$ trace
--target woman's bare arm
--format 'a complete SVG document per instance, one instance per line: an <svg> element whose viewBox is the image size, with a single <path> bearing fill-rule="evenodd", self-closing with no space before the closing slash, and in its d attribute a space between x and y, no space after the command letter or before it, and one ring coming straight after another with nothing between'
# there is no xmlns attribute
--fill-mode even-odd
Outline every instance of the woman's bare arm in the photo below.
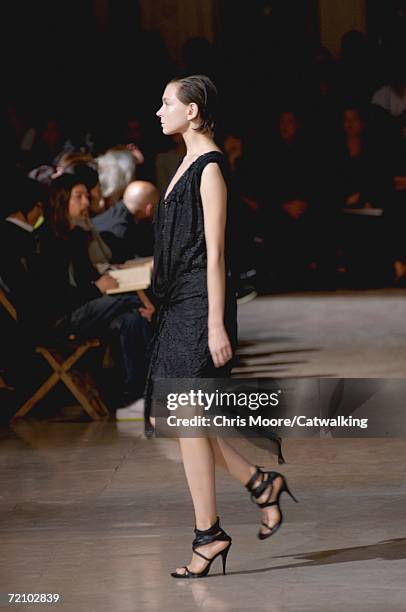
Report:
<svg viewBox="0 0 406 612"><path fill-rule="evenodd" d="M204 228L207 252L207 278L208 300L208 337L209 349L215 366L220 367L229 361L233 355L229 339L224 326L225 280L225 258L224 254L225 242L225 232L227 209L227 189L221 171L217 164L211 163L204 168L202 175L200 192L202 199L204 219Z"/></svg>

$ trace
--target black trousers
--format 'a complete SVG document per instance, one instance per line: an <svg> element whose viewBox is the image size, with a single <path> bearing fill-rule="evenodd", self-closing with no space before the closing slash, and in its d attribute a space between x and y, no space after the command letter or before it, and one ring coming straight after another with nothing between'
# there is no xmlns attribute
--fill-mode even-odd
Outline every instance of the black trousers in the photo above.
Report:
<svg viewBox="0 0 406 612"><path fill-rule="evenodd" d="M138 297L133 294L124 294L120 295L105 295L88 302L71 313L68 324L70 329L80 340L95 337L104 339L110 344L114 362L119 367L123 388L123 403L130 403L142 397L144 389L149 359L148 353L151 336L151 324L139 313L138 309L142 304Z"/></svg>

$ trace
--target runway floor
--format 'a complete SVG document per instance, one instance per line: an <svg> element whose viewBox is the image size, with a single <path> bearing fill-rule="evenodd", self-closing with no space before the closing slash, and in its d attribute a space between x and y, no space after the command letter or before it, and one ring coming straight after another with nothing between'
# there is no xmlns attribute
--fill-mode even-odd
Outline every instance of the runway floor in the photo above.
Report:
<svg viewBox="0 0 406 612"><path fill-rule="evenodd" d="M286 465L278 467L272 455L245 442L244 450L252 462L283 471L301 503L295 504L287 497L281 497L286 521L275 536L261 543L256 537L261 517L244 488L219 470L218 474L218 509L223 525L233 538L226 577L220 575L220 562L216 560L211 577L196 581L174 581L168 573L190 560L194 518L176 440L143 438L143 423L84 422L73 409L43 420L28 418L1 429L0 460L0 603L6 607L7 593L60 593L61 604L12 605L9 609L65 610L74 612L193 610L221 611L318 612L405 612L406 600L406 440L402 438L327 438L285 439ZM265 360L263 375L273 376L272 367L283 367L276 376L336 376L406 378L405 292L381 292L261 297L240 307L240 375L256 376L255 369ZM273 361L289 362L274 366Z"/></svg>

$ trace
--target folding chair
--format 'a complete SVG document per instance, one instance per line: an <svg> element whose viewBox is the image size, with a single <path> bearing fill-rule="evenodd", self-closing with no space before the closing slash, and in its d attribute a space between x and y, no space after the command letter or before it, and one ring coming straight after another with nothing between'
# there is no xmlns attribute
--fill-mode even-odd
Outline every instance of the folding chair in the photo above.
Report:
<svg viewBox="0 0 406 612"><path fill-rule="evenodd" d="M59 381L63 382L90 417L94 420L98 420L111 414L103 402L98 392L94 381L89 373L84 373L73 367L91 348L100 347L101 343L96 339L90 339L78 343L72 334L63 346L59 348L42 345L36 346L36 352L42 355L53 371L49 377L38 389L18 410L12 418L16 419L22 417L56 385ZM16 310L2 289L0 287L0 302L12 319L17 322L17 314Z"/></svg>

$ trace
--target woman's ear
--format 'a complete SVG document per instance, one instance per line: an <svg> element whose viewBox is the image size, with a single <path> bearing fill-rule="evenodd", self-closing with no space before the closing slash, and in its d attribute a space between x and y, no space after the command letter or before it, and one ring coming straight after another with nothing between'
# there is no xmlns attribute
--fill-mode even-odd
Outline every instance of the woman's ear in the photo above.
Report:
<svg viewBox="0 0 406 612"><path fill-rule="evenodd" d="M192 102L193 103L190 103L188 107L187 116L189 120L193 120L197 118L199 113L199 110L197 104Z"/></svg>

